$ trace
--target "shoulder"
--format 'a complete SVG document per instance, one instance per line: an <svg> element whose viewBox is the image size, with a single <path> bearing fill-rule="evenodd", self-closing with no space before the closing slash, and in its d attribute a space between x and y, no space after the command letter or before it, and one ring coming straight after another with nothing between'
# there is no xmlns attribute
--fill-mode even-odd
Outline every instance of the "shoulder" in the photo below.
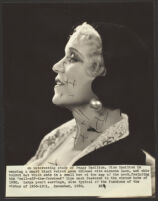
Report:
<svg viewBox="0 0 158 201"><path fill-rule="evenodd" d="M56 128L46 135L45 135L43 139L46 139L50 137L54 137L58 138L60 135L64 135L69 132L70 132L74 129L76 124L75 123L75 119L71 119L73 120L70 120L65 123L63 123L63 124Z"/></svg>
<svg viewBox="0 0 158 201"><path fill-rule="evenodd" d="M51 131L51 132L44 136L44 137L41 142L42 145L43 143L45 147L47 147L53 144L55 144L55 145L59 143L61 140L62 139L65 137L66 137L70 134L75 130L75 120L73 119L61 125L55 129Z"/></svg>
<svg viewBox="0 0 158 201"><path fill-rule="evenodd" d="M76 126L75 121L75 119L73 119L71 120L66 122L50 132L51 133L46 134L41 141L39 146L34 156L29 160L27 164L29 164L37 160L44 158L49 152L50 151L54 150L65 138L74 131Z"/></svg>
<svg viewBox="0 0 158 201"><path fill-rule="evenodd" d="M119 165L123 164L140 165L145 165L145 154L138 148L133 145L133 146L132 150L130 145L131 143L129 136L125 138L120 140L116 142L103 147L96 150L85 156L76 163L78 165L84 164L89 165Z"/></svg>
<svg viewBox="0 0 158 201"><path fill-rule="evenodd" d="M56 144L59 140L65 136L70 134L75 128L75 120L73 119L69 121L68 121L65 123L61 125L55 129L53 130L49 133L45 135L43 139L42 139L40 144L45 144L45 147L47 147L51 145L52 144Z"/></svg>

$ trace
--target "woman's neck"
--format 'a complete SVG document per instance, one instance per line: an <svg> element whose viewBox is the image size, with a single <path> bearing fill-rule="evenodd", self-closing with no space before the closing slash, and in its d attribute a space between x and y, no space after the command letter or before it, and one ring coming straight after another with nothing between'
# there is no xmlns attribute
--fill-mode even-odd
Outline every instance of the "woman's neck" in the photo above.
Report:
<svg viewBox="0 0 158 201"><path fill-rule="evenodd" d="M90 144L102 133L108 128L114 124L122 119L119 109L114 110L106 109L108 108L103 108L99 111L97 111L88 104L85 105L79 106L78 106L71 108L72 113L75 119L76 123L77 130L76 135L74 138L74 149L81 150L85 148Z"/></svg>

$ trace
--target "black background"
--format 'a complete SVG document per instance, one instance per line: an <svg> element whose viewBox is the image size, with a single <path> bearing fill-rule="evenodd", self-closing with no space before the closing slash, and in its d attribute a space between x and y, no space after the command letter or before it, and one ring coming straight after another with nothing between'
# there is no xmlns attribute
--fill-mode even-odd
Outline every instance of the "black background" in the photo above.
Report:
<svg viewBox="0 0 158 201"><path fill-rule="evenodd" d="M137 33L153 51L153 8L152 3L145 3L93 3L89 4L85 3L79 3L73 4L66 3L59 4L55 3L49 4L9 4L4 6L3 11L4 63L4 110L5 108L4 119L5 149L5 161L7 165L20 165L25 164L30 157L34 154L43 136L64 122L72 117L70 112L65 109L54 106L52 102L54 78L55 74L53 74L52 69L53 64L61 58L64 54L64 47L74 26L86 21L90 23L94 21L103 21L126 25ZM144 149L154 155L154 133L152 132L148 135L142 136L142 142ZM153 105L153 98L147 96L151 105ZM153 83L149 83L149 86L153 92ZM151 71L153 70L153 66L151 66Z"/></svg>

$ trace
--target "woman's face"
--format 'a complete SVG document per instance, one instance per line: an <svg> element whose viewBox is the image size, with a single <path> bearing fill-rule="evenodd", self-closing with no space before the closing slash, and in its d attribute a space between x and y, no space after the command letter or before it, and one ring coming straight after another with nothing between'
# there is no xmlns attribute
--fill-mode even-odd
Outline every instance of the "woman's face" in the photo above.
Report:
<svg viewBox="0 0 158 201"><path fill-rule="evenodd" d="M55 79L56 83L54 90L55 93L53 97L53 103L57 105L69 106L80 105L88 103L91 99L91 98L95 97L94 93L92 91L91 86L92 82L95 78L95 77L92 71L93 71L92 64L92 56L99 44L97 39L96 41L96 37L92 37L90 38L83 34L80 34L74 33L66 45L65 50L65 54L64 58L63 58L53 66L53 71L57 73L57 75Z"/></svg>

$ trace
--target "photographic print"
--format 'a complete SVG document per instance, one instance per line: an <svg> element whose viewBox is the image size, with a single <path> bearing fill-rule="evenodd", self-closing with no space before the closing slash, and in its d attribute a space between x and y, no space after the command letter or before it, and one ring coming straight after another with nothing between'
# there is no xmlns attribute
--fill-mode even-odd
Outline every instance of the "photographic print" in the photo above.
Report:
<svg viewBox="0 0 158 201"><path fill-rule="evenodd" d="M3 127L4 151L6 171L6 197L35 197L39 196L50 197L56 196L71 197L81 196L118 198L123 197L154 197L155 193L155 137L154 100L155 96L154 87L154 6L153 1L115 2L106 1L98 2L52 2L46 3L35 2L27 3L8 3L2 5L3 17L3 96L4 108Z"/></svg>

